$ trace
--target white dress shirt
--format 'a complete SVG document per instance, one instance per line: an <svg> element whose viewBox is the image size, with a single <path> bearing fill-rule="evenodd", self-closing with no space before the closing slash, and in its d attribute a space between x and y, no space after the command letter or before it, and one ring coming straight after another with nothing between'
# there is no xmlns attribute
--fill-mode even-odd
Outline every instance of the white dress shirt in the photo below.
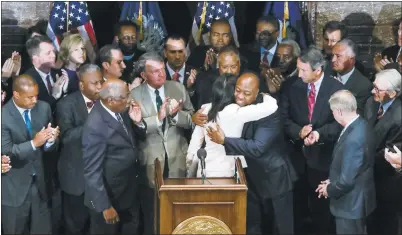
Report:
<svg viewBox="0 0 402 235"><path fill-rule="evenodd" d="M344 86L345 85L349 79L352 73L354 72L355 68L354 66L353 69L349 72L343 75L340 75L338 72L338 76L340 76L341 82Z"/></svg>
<svg viewBox="0 0 402 235"><path fill-rule="evenodd" d="M53 79L50 72L47 74L41 71L35 67L34 67L37 72L38 72L41 77L43 82L44 82L45 86L48 91L49 94L51 95L48 89L46 77L49 75L49 78L52 88L54 85Z"/></svg>
<svg viewBox="0 0 402 235"><path fill-rule="evenodd" d="M185 63L182 68L178 71L179 75L180 75L179 78L180 83L184 84L185 68ZM173 79L173 77L175 73L175 71L170 67L168 63L166 63L166 66L171 78Z"/></svg>

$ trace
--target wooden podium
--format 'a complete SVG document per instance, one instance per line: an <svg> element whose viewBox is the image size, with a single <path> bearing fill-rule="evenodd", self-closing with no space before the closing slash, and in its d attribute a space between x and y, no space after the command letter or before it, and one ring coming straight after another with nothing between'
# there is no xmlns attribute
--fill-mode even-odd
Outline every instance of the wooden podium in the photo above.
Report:
<svg viewBox="0 0 402 235"><path fill-rule="evenodd" d="M163 179L161 166L159 160L155 159L155 234L246 234L246 217L247 189L245 175L239 159L236 159L237 179L233 178L207 178L202 185L202 178L181 178Z"/></svg>

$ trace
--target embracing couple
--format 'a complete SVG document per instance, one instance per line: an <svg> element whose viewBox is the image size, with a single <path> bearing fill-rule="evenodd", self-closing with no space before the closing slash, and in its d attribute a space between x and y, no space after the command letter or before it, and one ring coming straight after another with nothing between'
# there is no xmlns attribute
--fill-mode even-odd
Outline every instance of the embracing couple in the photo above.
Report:
<svg viewBox="0 0 402 235"><path fill-rule="evenodd" d="M290 162L283 133L277 104L275 99L268 95L259 93L259 79L257 75L249 71L240 75L238 79L234 76L228 75L222 75L217 78L212 89L212 103L203 105L192 119L197 125L193 133L190 143L187 156L187 166L189 170L193 164L198 164L197 152L205 139L205 148L207 152L206 163L206 177L230 177L234 175L235 168L234 163L235 157L240 157L243 167L247 166L246 176L248 189L247 206L247 234L269 234L272 230L271 226L274 216L279 234L293 234L293 197L292 193L293 183L296 179L296 174ZM190 176L200 176L200 166L196 172L188 172Z"/></svg>

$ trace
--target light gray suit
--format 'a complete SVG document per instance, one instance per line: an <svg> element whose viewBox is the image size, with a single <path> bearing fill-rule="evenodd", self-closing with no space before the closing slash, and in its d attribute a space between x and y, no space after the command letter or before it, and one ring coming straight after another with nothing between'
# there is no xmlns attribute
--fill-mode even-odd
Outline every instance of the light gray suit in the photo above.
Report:
<svg viewBox="0 0 402 235"><path fill-rule="evenodd" d="M185 164L188 144L184 134L184 129L188 129L192 128L192 123L191 116L194 111L190 98L185 88L182 84L175 81L171 81L167 80L164 85L165 96L178 101L183 100L183 108L177 113L178 117L177 121L170 117L166 117L166 124L164 132L162 132L162 127L157 124L157 112L154 104L156 101L151 100L150 91L148 85L144 83L130 92L134 100L139 103L142 112L142 116L147 124L147 136L145 140L140 142L140 148L143 152L141 159L141 164L145 169L150 188L154 188L154 161L157 157L160 160L162 169L164 168L165 160L165 151L168 155L169 177L185 177L186 166Z"/></svg>

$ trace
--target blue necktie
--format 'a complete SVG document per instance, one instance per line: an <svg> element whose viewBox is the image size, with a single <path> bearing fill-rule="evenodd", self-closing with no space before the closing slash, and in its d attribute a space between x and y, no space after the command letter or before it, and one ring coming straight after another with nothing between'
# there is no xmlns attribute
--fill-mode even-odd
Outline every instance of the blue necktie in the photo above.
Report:
<svg viewBox="0 0 402 235"><path fill-rule="evenodd" d="M25 110L24 113L25 124L29 134L30 138L32 138L32 134L31 121L29 117L29 110ZM32 175L35 176L36 174L36 172L34 167L32 167Z"/></svg>

